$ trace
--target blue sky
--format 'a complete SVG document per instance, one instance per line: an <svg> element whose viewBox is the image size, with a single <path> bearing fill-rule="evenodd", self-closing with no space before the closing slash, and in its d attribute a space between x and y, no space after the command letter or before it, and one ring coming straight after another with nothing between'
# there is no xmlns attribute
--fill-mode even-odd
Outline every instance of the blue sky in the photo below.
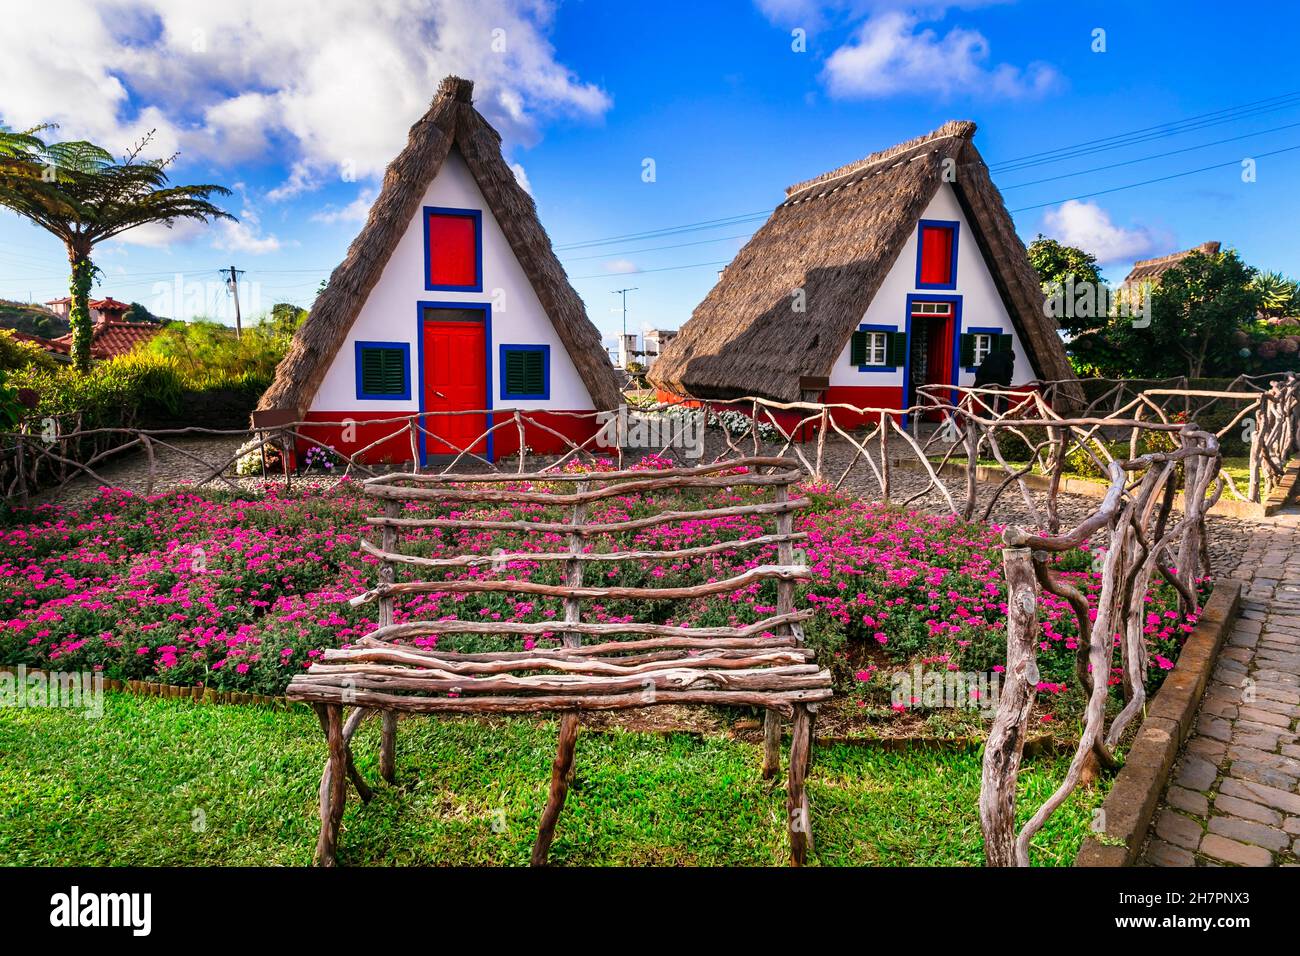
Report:
<svg viewBox="0 0 1300 956"><path fill-rule="evenodd" d="M223 303L218 268L235 264L261 309L283 299L308 306L318 284L341 259L391 158L446 72L474 77L479 108L498 126L593 321L608 334L622 324L614 289L629 286L629 328L679 326L761 218L695 228L692 224L764 214L780 201L785 186L960 117L978 123L977 142L1026 242L1040 231L1088 248L1104 260L1107 278L1120 280L1131 261L1217 239L1260 267L1300 275L1295 178L1299 170L1300 98L1292 64L1295 17L1287 4L1252 5L1249 15L1213 3L935 2L768 0L641 4L587 0L450 0L424 8L399 0L360 5L342 0L116 0L50 0L10 15L16 55L0 61L0 121L12 127L58 121L61 138L87 136L119 152L150 128L159 154L179 150L174 179L230 184L239 225L146 230L101 247L102 293L153 305L179 272L190 291L170 312L186 317L197 307L195 288ZM65 293L63 250L40 231L0 211L0 298L46 300ZM1243 181L1242 159L1255 159L1254 182ZM1059 150L1052 162L1011 162ZM646 159L654 160L654 182L642 179ZM1197 117L1192 129L1163 126ZM664 235L595 241L659 231Z"/></svg>

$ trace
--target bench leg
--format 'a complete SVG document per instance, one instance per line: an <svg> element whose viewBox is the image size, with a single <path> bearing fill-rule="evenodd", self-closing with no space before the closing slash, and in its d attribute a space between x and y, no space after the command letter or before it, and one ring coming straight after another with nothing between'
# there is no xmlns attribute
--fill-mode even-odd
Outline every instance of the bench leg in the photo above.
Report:
<svg viewBox="0 0 1300 956"><path fill-rule="evenodd" d="M762 769L761 773L763 779L767 780L775 778L780 770L780 752L782 737L781 717L779 712L769 708L765 713L764 724L764 747Z"/></svg>
<svg viewBox="0 0 1300 956"><path fill-rule="evenodd" d="M808 707L797 703L794 708L792 736L789 758L787 790L787 816L791 849L790 862L791 866L802 866L812 846L809 806L806 788L806 780L810 759L812 736L812 717Z"/></svg>
<svg viewBox="0 0 1300 956"><path fill-rule="evenodd" d="M348 779L352 781L363 803L369 803L374 794L356 768L350 742L360 725L373 712L365 708L356 708L343 725L342 736L346 757L346 770ZM326 715L318 707L317 716L328 742L329 734ZM324 772L326 780L331 772L328 761Z"/></svg>
<svg viewBox="0 0 1300 956"><path fill-rule="evenodd" d="M395 782L395 749L398 717L396 713L391 711L383 711L382 716L382 737L380 757L380 774L385 781L391 784Z"/></svg>
<svg viewBox="0 0 1300 956"><path fill-rule="evenodd" d="M542 817L531 858L531 866L546 865L557 821L564 804L570 784L579 723L578 712L568 711L561 715L557 753L552 769L549 798Z"/></svg>
<svg viewBox="0 0 1300 956"><path fill-rule="evenodd" d="M314 861L317 866L331 867L337 864L335 857L338 834L347 793L347 748L343 734L342 708L338 705L317 705L317 710L326 729L329 757L320 787L320 814L321 826Z"/></svg>

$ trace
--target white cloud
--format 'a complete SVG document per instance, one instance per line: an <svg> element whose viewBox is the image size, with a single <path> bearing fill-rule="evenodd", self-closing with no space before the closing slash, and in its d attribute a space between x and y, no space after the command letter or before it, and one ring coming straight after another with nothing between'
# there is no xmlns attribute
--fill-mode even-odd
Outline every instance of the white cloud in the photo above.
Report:
<svg viewBox="0 0 1300 956"><path fill-rule="evenodd" d="M188 243L202 235L210 226L200 221L189 219L182 219L175 222L173 226L169 227L162 223L155 222L142 224L117 235L104 249L112 250L116 243L153 248L165 249L180 243Z"/></svg>
<svg viewBox="0 0 1300 956"><path fill-rule="evenodd" d="M1068 200L1059 207L1046 212L1043 218L1044 232L1066 245L1078 247L1094 255L1101 264L1128 261L1149 256L1168 241L1144 227L1124 228L1113 223L1108 212L1094 203L1077 200Z"/></svg>
<svg viewBox="0 0 1300 956"><path fill-rule="evenodd" d="M326 206L311 216L312 221L328 224L351 222L364 222L375 199L376 195L374 191L366 189L361 191L356 199L342 207Z"/></svg>
<svg viewBox="0 0 1300 956"><path fill-rule="evenodd" d="M60 124L59 139L87 137L119 153L150 129L158 129L151 153L166 155L180 148L185 158L225 162L264 156L287 169L302 164L286 185L301 192L318 175L332 174L347 163L359 178L377 175L402 146L409 126L425 110L441 78L451 72L476 80L476 104L512 144L535 141L539 121L554 114L599 117L611 106L608 95L559 63L547 36L553 14L551 0L496 0L413 2L406 0L220 0L43 0L38 4L14 5L5 12L6 55L0 59L0 121L18 128L52 122Z"/></svg>
<svg viewBox="0 0 1300 956"><path fill-rule="evenodd" d="M603 267L606 272L613 274L627 274L639 272L640 268L633 262L625 258L621 258L608 261L603 264Z"/></svg>
<svg viewBox="0 0 1300 956"><path fill-rule="evenodd" d="M313 172L309 163L300 160L294 163L290 171L289 177L279 186L266 192L266 198L274 203L292 198L302 193L320 188L322 182Z"/></svg>
<svg viewBox="0 0 1300 956"><path fill-rule="evenodd" d="M930 28L921 28L918 16L892 9L870 17L855 33L852 41L838 48L827 60L821 77L832 95L841 98L879 98L903 94L933 94L945 97L960 94L1015 99L1042 95L1058 87L1062 79L1050 65L1036 61L1023 68L1004 63L989 65L990 47L987 39L978 31L955 26L942 35Z"/></svg>
<svg viewBox="0 0 1300 956"><path fill-rule="evenodd" d="M272 235L262 235L255 224L244 221L235 222L224 220L217 224L218 232L212 243L213 247L221 250L242 252L257 255L278 251L282 245L279 239Z"/></svg>

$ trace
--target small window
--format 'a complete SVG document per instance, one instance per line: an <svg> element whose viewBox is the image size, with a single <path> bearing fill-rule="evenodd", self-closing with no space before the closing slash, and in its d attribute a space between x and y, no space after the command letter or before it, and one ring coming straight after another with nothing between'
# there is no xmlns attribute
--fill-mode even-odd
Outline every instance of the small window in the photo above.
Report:
<svg viewBox="0 0 1300 956"><path fill-rule="evenodd" d="M920 288L955 288L956 280L958 222L923 221L919 224L916 286Z"/></svg>
<svg viewBox="0 0 1300 956"><path fill-rule="evenodd" d="M481 213L476 210L443 209L425 207L425 238L426 290L482 291L481 258Z"/></svg>
<svg viewBox="0 0 1300 956"><path fill-rule="evenodd" d="M1013 352L1013 336L998 329L989 328L978 330L972 330L960 336L960 364L970 371L975 371L991 355L1004 352L1009 353Z"/></svg>
<svg viewBox="0 0 1300 956"><path fill-rule="evenodd" d="M905 346L906 334L886 329L867 329L858 329L853 333L850 343L850 364L862 370L886 370L894 368L901 364L900 356Z"/></svg>
<svg viewBox="0 0 1300 956"><path fill-rule="evenodd" d="M357 399L383 399L398 400L410 398L409 360L409 345L405 343L387 343L357 342L356 347L356 367Z"/></svg>
<svg viewBox="0 0 1300 956"><path fill-rule="evenodd" d="M912 303L911 314L929 317L941 317L953 315L953 304L949 302L938 302L918 301Z"/></svg>
<svg viewBox="0 0 1300 956"><path fill-rule="evenodd" d="M549 345L502 345L500 349L501 355L501 386L500 393L502 399L549 399Z"/></svg>

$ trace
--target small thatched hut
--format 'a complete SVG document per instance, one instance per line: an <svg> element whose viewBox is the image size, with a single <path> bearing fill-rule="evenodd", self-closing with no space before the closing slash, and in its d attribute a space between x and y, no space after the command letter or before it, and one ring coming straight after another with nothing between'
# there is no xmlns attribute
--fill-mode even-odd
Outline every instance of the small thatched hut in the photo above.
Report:
<svg viewBox="0 0 1300 956"><path fill-rule="evenodd" d="M422 441L421 458L470 446L502 410L529 409L547 427L583 442L596 430L594 421L556 413L612 408L620 402L616 380L599 335L551 248L532 200L501 155L499 135L471 105L472 82L452 76L443 79L427 113L411 128L407 145L386 170L381 191L364 226L305 319L258 409L292 410L300 420L357 423L355 428L321 424L315 437L342 450L361 449L394 430L379 421L416 412L487 410L483 415L431 415L423 420L434 436ZM516 452L519 432L507 426L473 449L491 458ZM410 460L410 441L402 436L369 453L372 460ZM543 428L528 428L524 441L536 452L558 451L563 442Z"/></svg>
<svg viewBox="0 0 1300 956"><path fill-rule="evenodd" d="M919 384L972 385L977 367L989 354L1009 350L1015 358L1013 383L1074 378L1055 321L1045 313L1042 289L999 193L973 143L974 123L953 121L930 133L788 188L785 199L738 254L649 373L660 392L701 399L759 396L778 401L817 400L887 408L907 407Z"/></svg>
<svg viewBox="0 0 1300 956"><path fill-rule="evenodd" d="M1195 253L1211 256L1217 255L1222 247L1219 241L1209 241L1190 249L1179 251L1155 258L1135 261L1123 284L1124 289L1138 288L1144 285L1158 285L1165 272Z"/></svg>

